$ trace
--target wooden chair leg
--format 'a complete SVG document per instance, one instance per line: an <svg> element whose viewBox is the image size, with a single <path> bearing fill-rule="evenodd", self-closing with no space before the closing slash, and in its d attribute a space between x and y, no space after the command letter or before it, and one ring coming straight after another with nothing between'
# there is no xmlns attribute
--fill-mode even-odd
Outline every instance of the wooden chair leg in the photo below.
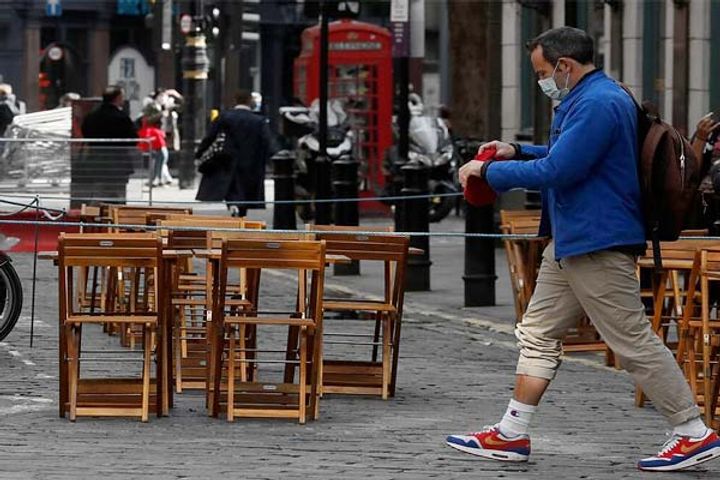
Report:
<svg viewBox="0 0 720 480"><path fill-rule="evenodd" d="M235 337L236 333L235 329L231 329L229 336L229 344L227 365L228 363L227 372L227 419L230 423L234 421L234 405L235 383L235 344L236 342ZM241 369L245 368L245 364L241 364Z"/></svg>
<svg viewBox="0 0 720 480"><path fill-rule="evenodd" d="M383 319L382 352L382 399L387 401L389 393L389 388L391 369L391 352L390 341L391 337L390 322L389 316L385 315Z"/></svg>
<svg viewBox="0 0 720 480"><path fill-rule="evenodd" d="M77 408L79 376L79 351L78 330L82 327L73 325L69 327L67 338L68 348L67 348L69 360L68 371L69 406L69 421L76 421L77 412Z"/></svg>
<svg viewBox="0 0 720 480"><path fill-rule="evenodd" d="M306 420L307 381L307 363L308 357L307 353L308 343L308 332L307 327L302 327L300 333L299 358L299 392L298 396L299 408L299 424L305 424Z"/></svg>
<svg viewBox="0 0 720 480"><path fill-rule="evenodd" d="M249 366L248 359L246 352L247 347L246 338L246 325L242 324L239 327L239 336L240 358L240 382L248 382L248 370Z"/></svg>
<svg viewBox="0 0 720 480"><path fill-rule="evenodd" d="M143 382L142 399L141 422L147 422L149 417L150 378L151 376L150 368L151 364L152 340L152 330L150 324L145 324L142 331L143 335L144 350L143 354L144 358L143 365Z"/></svg>
<svg viewBox="0 0 720 480"><path fill-rule="evenodd" d="M181 333L179 324L174 322L173 329L174 333L172 341L173 343L173 349L175 364L175 389L176 393L183 393L183 387L182 362L183 357L180 336L181 338ZM182 311L182 305L179 310ZM174 308L172 311L175 312Z"/></svg>
<svg viewBox="0 0 720 480"><path fill-rule="evenodd" d="M318 345L319 336L315 330L309 335L308 344L313 347L310 353L311 358L310 383L310 403L309 407L315 420L319 420L319 402L322 378L320 374L320 367L322 364L319 354L320 351Z"/></svg>

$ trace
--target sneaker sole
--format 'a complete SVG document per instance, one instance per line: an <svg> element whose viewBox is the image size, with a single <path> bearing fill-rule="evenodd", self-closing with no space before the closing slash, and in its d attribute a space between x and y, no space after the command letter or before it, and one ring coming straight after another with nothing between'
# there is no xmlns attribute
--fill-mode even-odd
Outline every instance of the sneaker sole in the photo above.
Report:
<svg viewBox="0 0 720 480"><path fill-rule="evenodd" d="M720 457L720 447L715 447L700 454L673 465L660 466L656 467L643 467L638 464L638 469L645 471L675 471L684 469L701 464L714 459Z"/></svg>
<svg viewBox="0 0 720 480"><path fill-rule="evenodd" d="M484 458L498 461L509 462L527 462L529 457L529 456L520 454L513 452L509 452L501 450L477 449L478 448L467 447L449 442L446 442L447 445L453 448L463 452Z"/></svg>

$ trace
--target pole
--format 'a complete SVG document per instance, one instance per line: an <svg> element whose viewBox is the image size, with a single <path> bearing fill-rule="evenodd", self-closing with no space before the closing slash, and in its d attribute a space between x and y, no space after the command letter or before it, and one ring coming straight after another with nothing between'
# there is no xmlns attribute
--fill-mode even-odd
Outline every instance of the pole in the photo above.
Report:
<svg viewBox="0 0 720 480"><path fill-rule="evenodd" d="M349 155L344 155L337 160L333 162L332 170L333 174L333 190L336 198L358 198L358 172L359 162ZM345 201L341 202L336 202L334 206L334 216L336 225L355 226L359 226L359 219L358 202L354 201ZM358 261L354 260L349 264L334 264L334 273L336 276L345 275L360 275L360 265Z"/></svg>
<svg viewBox="0 0 720 480"><path fill-rule="evenodd" d="M398 70L398 84L396 88L397 93L398 111L398 128L399 132L398 145L398 158L399 164L395 167L399 171L403 171L403 166L407 164L409 151L409 129L410 115L408 102L409 98L409 57L403 56L397 60ZM395 210L395 227L396 231L406 231L405 220L404 206L403 202L397 202ZM403 189L402 183L395 190L397 193ZM402 175L397 178L405 178Z"/></svg>
<svg viewBox="0 0 720 480"><path fill-rule="evenodd" d="M275 196L274 199L278 201L291 201L295 199L294 190L294 173L295 153L287 150L281 150L272 156L273 168L273 178L275 187L274 192ZM275 205L273 211L273 229L296 230L296 226L295 205L291 204L281 203Z"/></svg>
<svg viewBox="0 0 720 480"><path fill-rule="evenodd" d="M328 2L324 1L321 4L320 31L320 51L319 126L318 136L319 146L319 151L316 163L316 198L321 200L331 198L330 171L331 166L327 154L327 128L328 77L329 59L329 49ZM315 224L330 224L332 220L332 204L328 202L320 202L315 205Z"/></svg>
<svg viewBox="0 0 720 480"><path fill-rule="evenodd" d="M411 237L410 246L418 248L424 252L420 255L410 255L408 259L405 287L407 291L430 291L430 245L428 236ZM407 213L404 218L405 226L407 231L422 232L429 232L429 203L427 198L415 198L402 201L403 211ZM429 168L419 163L402 166L405 186L400 193L406 196L428 195L428 184Z"/></svg>
<svg viewBox="0 0 720 480"><path fill-rule="evenodd" d="M201 140L205 133L206 121L206 88L209 66L206 39L200 25L200 19L197 15L198 10L196 2L190 2L190 13L193 18L193 30L186 36L182 59L183 77L183 93L185 97L185 107L183 115L183 128L182 155L179 168L179 188L193 188L195 177L194 154L197 143Z"/></svg>

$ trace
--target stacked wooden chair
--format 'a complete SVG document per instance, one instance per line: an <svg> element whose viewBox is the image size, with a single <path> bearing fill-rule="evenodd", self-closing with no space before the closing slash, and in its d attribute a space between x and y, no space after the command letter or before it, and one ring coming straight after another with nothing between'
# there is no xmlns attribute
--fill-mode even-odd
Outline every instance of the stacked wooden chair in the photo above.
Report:
<svg viewBox="0 0 720 480"><path fill-rule="evenodd" d="M677 349L677 357L683 369L698 403L703 408L705 423L713 428L720 428L720 319L718 287L720 287L720 244L711 246L702 246L697 249L688 280L685 297L686 301L680 324L680 331Z"/></svg>
<svg viewBox="0 0 720 480"><path fill-rule="evenodd" d="M336 312L345 317L331 320L326 318L323 340L322 393L379 395L385 400L395 394L404 298L405 275L409 248L409 237L392 235L386 229L378 230L376 235L355 233L368 227L313 226L308 227L316 234L318 239L326 242L328 254L344 255L355 261L376 262L382 265L382 279L377 283L383 286L382 297L324 298L325 312ZM327 349L336 345L345 348L363 349L367 356L362 360L343 358L348 356L340 354L340 358L328 358ZM351 319L368 319L374 321L374 331L370 333L356 333L346 328Z"/></svg>
<svg viewBox="0 0 720 480"><path fill-rule="evenodd" d="M67 414L72 422L79 416L135 416L145 422L154 406L152 396L157 396L160 385L155 389L151 377L151 361L158 335L158 328L163 313L161 309L163 286L158 283L162 276L162 241L154 234L62 234L59 239L59 312L60 416ZM143 341L140 378L83 378L80 367L86 363L119 361L119 365L128 365L129 358L121 351L93 350L82 339L83 327L89 324L138 325ZM145 286L153 292L151 304L141 303L130 297L121 301L113 301L109 296L103 305L82 306L76 293L78 273L89 267L105 268L110 271L109 278L115 278L118 271L128 268L136 270L140 278L147 279ZM127 369L118 369L123 375Z"/></svg>
<svg viewBox="0 0 720 480"><path fill-rule="evenodd" d="M206 260L202 271L196 271L191 257L187 261L178 263L172 274L171 300L173 309L174 352L175 391L180 393L185 389L206 389L207 383L208 345L207 324L212 307L212 263ZM244 229L244 220L230 217L189 216L173 216L169 219L159 220L157 224L168 249L178 249L201 250L207 248L207 230L218 229Z"/></svg>
<svg viewBox="0 0 720 480"><path fill-rule="evenodd" d="M325 243L321 241L274 239L242 239L217 237L208 239L211 245L220 247L213 302L212 327L212 363L210 367L213 378L210 399L210 413L216 417L224 405L229 422L236 417L267 417L296 418L303 424L309 416L316 419L319 415L321 337L323 313L323 292L325 261ZM264 313L259 306L260 298L250 295L251 308L240 308L227 302L234 297L227 289L233 280L230 275L233 269L259 273L248 276L248 291L259 291L260 272L271 270L291 271L297 282L296 309L284 314L275 311ZM262 349L256 342L247 343L247 331L288 329L286 349ZM254 366L281 364L286 367L278 373ZM294 365L297 374L289 378L287 365ZM273 372L279 376L274 382L268 378ZM297 343L291 340L293 329L297 334ZM268 358L274 352L278 358Z"/></svg>

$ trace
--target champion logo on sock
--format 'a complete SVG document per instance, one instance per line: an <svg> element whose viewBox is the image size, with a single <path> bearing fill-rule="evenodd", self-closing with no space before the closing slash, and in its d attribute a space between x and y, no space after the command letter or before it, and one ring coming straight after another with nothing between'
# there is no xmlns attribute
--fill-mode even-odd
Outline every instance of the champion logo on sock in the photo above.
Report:
<svg viewBox="0 0 720 480"><path fill-rule="evenodd" d="M510 413L511 416L518 418L520 417L519 412L516 410L511 410Z"/></svg>

